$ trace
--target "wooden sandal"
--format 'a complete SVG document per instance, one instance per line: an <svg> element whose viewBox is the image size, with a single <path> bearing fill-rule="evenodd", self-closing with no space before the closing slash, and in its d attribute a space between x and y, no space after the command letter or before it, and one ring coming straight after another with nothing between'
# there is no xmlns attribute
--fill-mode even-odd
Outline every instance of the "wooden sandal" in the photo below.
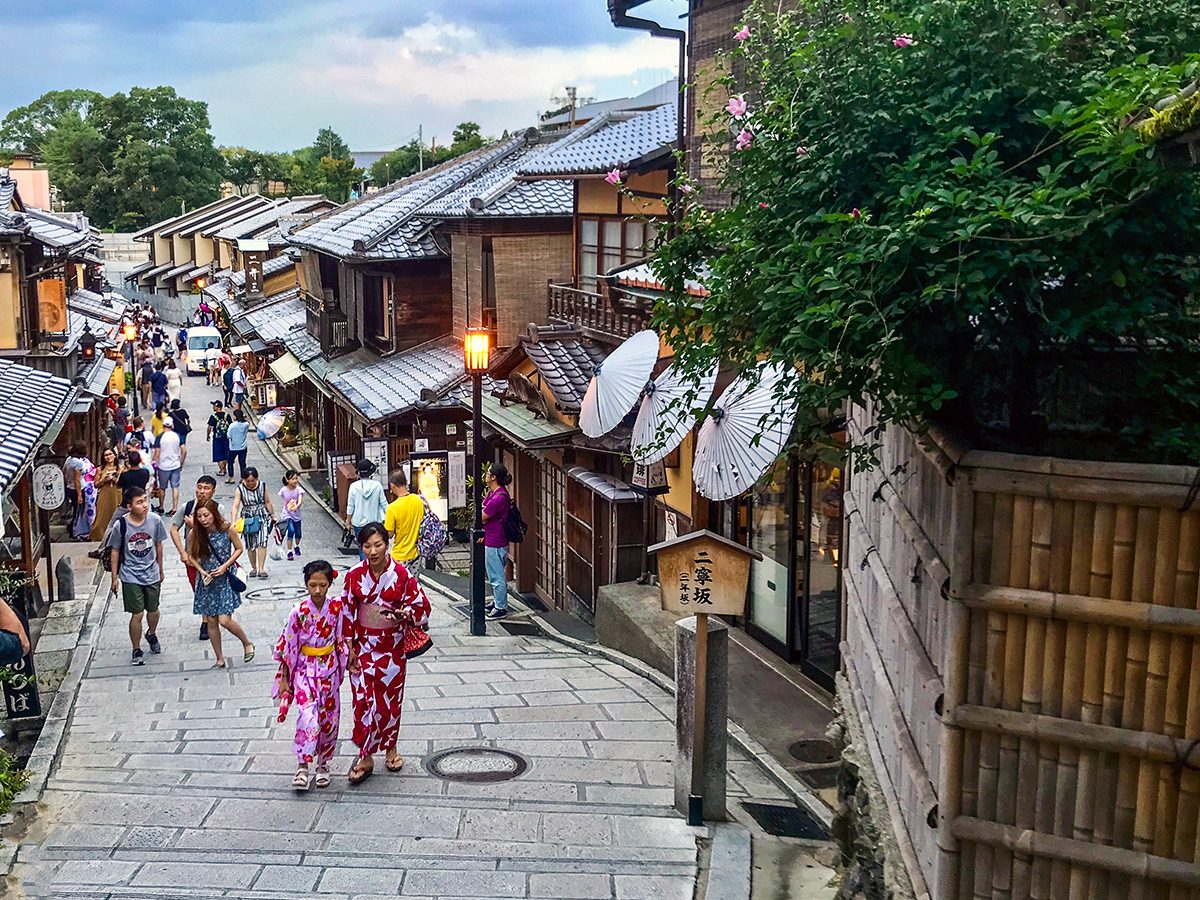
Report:
<svg viewBox="0 0 1200 900"><path fill-rule="evenodd" d="M348 779L351 785L359 785L369 777L373 772L373 760L368 764L365 758L360 757L355 763L348 774Z"/></svg>
<svg viewBox="0 0 1200 900"><path fill-rule="evenodd" d="M295 790L299 792L304 792L309 790L310 784L310 776L307 767L299 767L293 779L292 785Z"/></svg>

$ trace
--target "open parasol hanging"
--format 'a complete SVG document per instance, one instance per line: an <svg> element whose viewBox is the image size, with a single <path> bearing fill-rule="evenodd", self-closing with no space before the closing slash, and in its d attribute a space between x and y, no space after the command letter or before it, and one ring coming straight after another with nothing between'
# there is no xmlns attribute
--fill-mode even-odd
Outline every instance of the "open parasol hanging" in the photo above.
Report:
<svg viewBox="0 0 1200 900"><path fill-rule="evenodd" d="M659 337L655 331L647 330L633 335L618 347L603 362L596 365L593 376L581 405L579 425L584 434L593 438L602 436L617 426L635 405L649 381L659 353Z"/></svg>
<svg viewBox="0 0 1200 900"><path fill-rule="evenodd" d="M285 412L281 409L275 408L262 415L259 420L257 427L257 433L260 439L266 440L275 436L282 428L285 418Z"/></svg>
<svg viewBox="0 0 1200 900"><path fill-rule="evenodd" d="M752 376L742 376L729 385L700 429L693 468L696 490L707 499L719 501L729 499L749 490L776 460L786 445L795 422L796 410L793 402L777 394L778 387L792 372L791 367L776 363L765 367L757 381Z"/></svg>
<svg viewBox="0 0 1200 900"><path fill-rule="evenodd" d="M695 422L697 409L706 405L715 385L718 369L716 364L708 371L698 376L680 373L673 364L645 386L645 394L633 428L631 454L637 463L651 464L662 460L680 444Z"/></svg>

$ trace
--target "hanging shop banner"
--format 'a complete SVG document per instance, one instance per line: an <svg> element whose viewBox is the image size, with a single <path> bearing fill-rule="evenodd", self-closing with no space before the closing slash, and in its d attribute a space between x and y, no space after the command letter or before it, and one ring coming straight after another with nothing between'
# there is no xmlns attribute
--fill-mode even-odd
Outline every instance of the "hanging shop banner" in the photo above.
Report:
<svg viewBox="0 0 1200 900"><path fill-rule="evenodd" d="M42 711L33 659L31 650L17 663L9 667L13 675L3 685L3 691L8 719L34 718L41 716ZM22 603L10 604L28 635L29 631L28 620L24 612ZM4 599L0 598L0 602L8 602Z"/></svg>
<svg viewBox="0 0 1200 900"><path fill-rule="evenodd" d="M65 499L65 485L63 471L59 466L52 464L42 464L35 469L33 475L33 496L35 504L42 510L57 510L63 503Z"/></svg>
<svg viewBox="0 0 1200 900"><path fill-rule="evenodd" d="M467 476L466 453L461 451L453 451L448 453L448 502L450 509L464 508L467 504L467 487L466 482Z"/></svg>
<svg viewBox="0 0 1200 900"><path fill-rule="evenodd" d="M362 458L369 460L377 467L373 478L386 488L388 484L388 477L390 472L389 441L385 439L363 439L362 444Z"/></svg>

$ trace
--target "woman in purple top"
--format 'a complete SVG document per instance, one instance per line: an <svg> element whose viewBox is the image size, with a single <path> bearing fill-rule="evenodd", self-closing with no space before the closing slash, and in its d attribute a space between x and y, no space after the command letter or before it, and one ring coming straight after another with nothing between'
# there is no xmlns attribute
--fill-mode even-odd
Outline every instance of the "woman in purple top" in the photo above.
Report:
<svg viewBox="0 0 1200 900"><path fill-rule="evenodd" d="M508 542L505 532L504 524L509 512L511 501L506 487L513 479L503 464L492 464L486 476L488 492L483 502L482 513L483 522L486 572L494 594L487 612L487 619L499 619L505 617L507 612L507 588L506 565L508 558Z"/></svg>

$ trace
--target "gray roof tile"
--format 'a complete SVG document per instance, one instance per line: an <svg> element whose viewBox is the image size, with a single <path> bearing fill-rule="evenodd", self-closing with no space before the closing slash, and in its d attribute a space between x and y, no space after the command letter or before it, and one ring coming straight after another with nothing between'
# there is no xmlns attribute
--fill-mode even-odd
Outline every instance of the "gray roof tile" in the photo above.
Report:
<svg viewBox="0 0 1200 900"><path fill-rule="evenodd" d="M555 397L557 405L563 412L578 413L583 399L593 375L596 364L603 361L605 355L601 349L590 342L577 338L540 340L535 342L523 340L522 347Z"/></svg>
<svg viewBox="0 0 1200 900"><path fill-rule="evenodd" d="M68 307L95 318L115 324L121 321L129 305L129 300L117 294L104 295L83 289L79 289L72 293L68 299Z"/></svg>
<svg viewBox="0 0 1200 900"><path fill-rule="evenodd" d="M8 493L14 479L37 448L50 427L64 420L69 413L74 391L72 384L65 379L8 360L0 360L0 492Z"/></svg>
<svg viewBox="0 0 1200 900"><path fill-rule="evenodd" d="M453 382L466 374L461 342L452 336L447 336L415 348L332 377L328 384L349 401L370 422L397 416L417 406L423 389L429 388L441 394Z"/></svg>
<svg viewBox="0 0 1200 900"><path fill-rule="evenodd" d="M224 240L233 240L258 236L277 228L280 217L299 215L319 207L330 202L323 196L317 195L278 200L274 206L232 223L217 231L214 237Z"/></svg>
<svg viewBox="0 0 1200 900"><path fill-rule="evenodd" d="M94 240L89 230L78 226L72 222L42 210L26 208L25 214L32 236L40 242L54 249L71 249L85 245Z"/></svg>
<svg viewBox="0 0 1200 900"><path fill-rule="evenodd" d="M583 128L588 132L582 139L567 142L544 154L540 154L520 169L520 173L529 176L558 176L597 174L633 163L641 158L674 144L676 137L676 107L673 102L651 111L634 115L624 114L610 114L595 120Z"/></svg>
<svg viewBox="0 0 1200 900"><path fill-rule="evenodd" d="M267 343L283 343L285 335L294 327L298 325L304 327L306 323L306 309L297 289L296 296L282 296L275 301L257 305L247 311L233 324L243 335L252 329Z"/></svg>
<svg viewBox="0 0 1200 900"><path fill-rule="evenodd" d="M424 223L414 218L424 205L457 188L475 175L508 156L524 139L520 137L491 145L395 183L374 194L369 194L292 231L293 245L326 253L337 257L382 260L419 259L443 254Z"/></svg>
<svg viewBox="0 0 1200 900"><path fill-rule="evenodd" d="M531 183L516 181L515 176L521 167L570 138L549 142L543 135L540 143L519 145L507 156L460 187L424 205L417 214L422 218L499 217L555 216L568 217L572 215L574 201L573 184L569 181L551 180Z"/></svg>
<svg viewBox="0 0 1200 900"><path fill-rule="evenodd" d="M265 279L295 266L296 261L286 254L268 259L263 265L263 278ZM245 270L230 273L229 279L236 289L244 288L246 275Z"/></svg>

